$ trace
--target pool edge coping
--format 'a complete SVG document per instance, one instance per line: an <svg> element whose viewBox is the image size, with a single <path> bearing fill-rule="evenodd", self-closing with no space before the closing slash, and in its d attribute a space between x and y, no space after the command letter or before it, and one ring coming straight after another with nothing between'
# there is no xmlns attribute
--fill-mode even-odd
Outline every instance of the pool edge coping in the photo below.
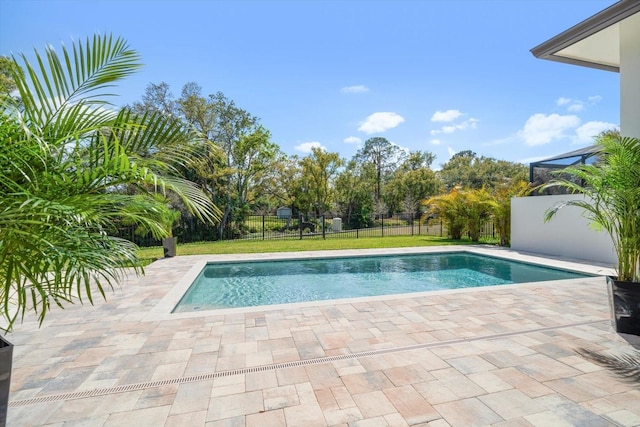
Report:
<svg viewBox="0 0 640 427"><path fill-rule="evenodd" d="M162 321L258 312L364 302L410 298L434 295L478 291L497 290L515 286L526 287L578 282L602 280L602 276L614 274L613 269L587 261L559 258L548 258L541 255L514 251L508 248L477 246L440 246L393 248L356 249L289 252L234 254L216 254L194 257L193 265L168 291L165 295L141 320L146 321ZM280 260L296 260L395 255L450 253L453 252L463 252L494 257L512 261L594 275L594 278L583 278L478 287L373 296L257 306L215 309L190 312L171 313L175 307L206 265L212 263L263 261Z"/></svg>

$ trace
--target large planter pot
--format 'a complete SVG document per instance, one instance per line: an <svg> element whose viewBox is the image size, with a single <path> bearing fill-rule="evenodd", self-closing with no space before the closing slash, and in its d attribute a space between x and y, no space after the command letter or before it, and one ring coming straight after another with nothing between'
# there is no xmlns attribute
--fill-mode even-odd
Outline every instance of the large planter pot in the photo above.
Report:
<svg viewBox="0 0 640 427"><path fill-rule="evenodd" d="M163 248L165 257L171 257L176 256L177 241L177 237L169 237L167 238L163 238L162 241Z"/></svg>
<svg viewBox="0 0 640 427"><path fill-rule="evenodd" d="M10 387L11 377L12 361L13 345L0 336L0 426L4 427L6 423Z"/></svg>
<svg viewBox="0 0 640 427"><path fill-rule="evenodd" d="M625 333L640 336L640 283L620 281L611 277L607 277L607 284L609 296L612 318L612 325L617 333Z"/></svg>

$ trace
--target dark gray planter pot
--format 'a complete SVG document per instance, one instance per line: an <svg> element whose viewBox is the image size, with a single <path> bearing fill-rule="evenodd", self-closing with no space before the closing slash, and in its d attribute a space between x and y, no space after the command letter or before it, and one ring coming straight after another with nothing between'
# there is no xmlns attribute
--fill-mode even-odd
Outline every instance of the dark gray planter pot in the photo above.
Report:
<svg viewBox="0 0 640 427"><path fill-rule="evenodd" d="M607 283L612 319L612 325L616 332L630 334L640 336L640 283L620 281L612 277L607 276Z"/></svg>
<svg viewBox="0 0 640 427"><path fill-rule="evenodd" d="M169 238L164 238L163 237L162 242L164 253L164 257L171 257L176 256L177 242L177 238L175 237L167 237Z"/></svg>
<svg viewBox="0 0 640 427"><path fill-rule="evenodd" d="M9 397L11 378L13 345L2 337L0 337L0 426L4 427L6 424Z"/></svg>

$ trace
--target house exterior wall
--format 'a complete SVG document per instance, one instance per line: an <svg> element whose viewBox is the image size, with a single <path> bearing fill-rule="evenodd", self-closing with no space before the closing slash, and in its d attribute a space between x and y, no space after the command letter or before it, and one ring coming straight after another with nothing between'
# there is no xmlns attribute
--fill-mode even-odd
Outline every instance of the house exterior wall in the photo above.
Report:
<svg viewBox="0 0 640 427"><path fill-rule="evenodd" d="M620 23L620 111L621 117L620 121L621 131L621 135L640 138L640 21L640 13L636 13Z"/></svg>
<svg viewBox="0 0 640 427"><path fill-rule="evenodd" d="M512 208L511 217L511 249L535 253L543 255L578 259L606 264L612 266L616 265L616 256L610 239L606 231L597 231L590 227L588 222L582 215L583 211L579 208L571 206L563 207L549 223L544 223L544 211L564 200L583 198L581 195L555 195L551 196L520 197L511 199Z"/></svg>

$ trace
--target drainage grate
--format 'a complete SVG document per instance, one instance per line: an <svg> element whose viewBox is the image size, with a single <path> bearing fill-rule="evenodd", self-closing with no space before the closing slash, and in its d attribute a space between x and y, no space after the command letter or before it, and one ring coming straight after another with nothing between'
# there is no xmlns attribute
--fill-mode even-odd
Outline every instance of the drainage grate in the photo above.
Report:
<svg viewBox="0 0 640 427"><path fill-rule="evenodd" d="M9 407L18 407L51 402L71 400L161 387L169 385L190 383L243 374L270 371L295 367L314 365L349 359L355 359L411 350L434 348L468 342L495 339L529 333L549 331L572 327L601 323L603 320L580 322L556 326L538 328L521 331L500 333L469 338L464 338L376 350L332 356L246 368L223 371L206 374L133 384L75 392L50 395L18 400L9 402Z"/></svg>

